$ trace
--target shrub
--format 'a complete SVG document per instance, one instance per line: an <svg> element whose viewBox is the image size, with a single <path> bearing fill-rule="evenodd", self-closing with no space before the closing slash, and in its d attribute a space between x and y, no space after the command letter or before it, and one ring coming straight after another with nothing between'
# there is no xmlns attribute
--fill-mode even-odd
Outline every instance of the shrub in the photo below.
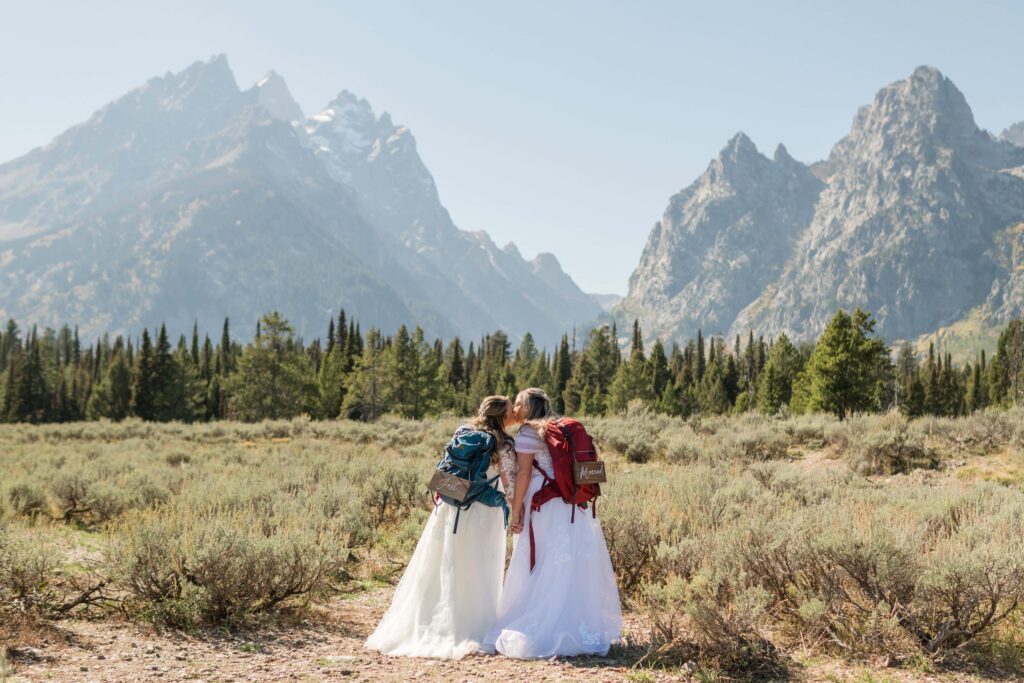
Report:
<svg viewBox="0 0 1024 683"><path fill-rule="evenodd" d="M925 445L922 437L909 433L906 429L872 433L865 435L849 449L848 462L855 471L865 475L878 474L888 475L906 473L918 468L931 469L938 467L940 461L935 451Z"/></svg>
<svg viewBox="0 0 1024 683"><path fill-rule="evenodd" d="M695 462L701 458L703 448L700 438L690 427L685 425L681 428L671 431L666 437L664 443L664 456L667 461L674 464L686 464Z"/></svg>
<svg viewBox="0 0 1024 683"><path fill-rule="evenodd" d="M828 431L838 423L834 416L817 413L794 416L784 421L783 428L794 444L808 446L812 448L822 448L828 444Z"/></svg>
<svg viewBox="0 0 1024 683"><path fill-rule="evenodd" d="M408 468L383 467L366 469L360 483L362 503L373 512L373 524L378 525L402 516L409 510L418 507L422 507L428 502L426 483L419 471Z"/></svg>
<svg viewBox="0 0 1024 683"><path fill-rule="evenodd" d="M8 491L8 500L14 512L18 515L26 517L35 517L46 513L48 507L45 495L35 484L25 482L13 485Z"/></svg>
<svg viewBox="0 0 1024 683"><path fill-rule="evenodd" d="M309 598L326 589L328 580L347 559L347 553L338 540L343 537L335 522L315 519L299 504L278 500L271 507L253 505L222 515L215 504L198 508L186 505L133 514L122 523L107 552L111 573L130 591L137 612L174 626L194 626L198 623L239 623L261 613L273 613L287 606L304 606Z"/></svg>
<svg viewBox="0 0 1024 683"><path fill-rule="evenodd" d="M690 583L691 594L686 613L703 659L728 672L742 672L752 677L777 676L784 671L774 645L760 633L761 623L765 618L769 600L769 594L758 586L749 586L733 594L725 586L716 586L704 576L698 576Z"/></svg>
<svg viewBox="0 0 1024 683"><path fill-rule="evenodd" d="M713 452L717 451L720 456L730 460L753 461L763 461L779 459L786 457L788 450L789 439L783 434L777 432L767 425L760 425L718 433L708 447Z"/></svg>

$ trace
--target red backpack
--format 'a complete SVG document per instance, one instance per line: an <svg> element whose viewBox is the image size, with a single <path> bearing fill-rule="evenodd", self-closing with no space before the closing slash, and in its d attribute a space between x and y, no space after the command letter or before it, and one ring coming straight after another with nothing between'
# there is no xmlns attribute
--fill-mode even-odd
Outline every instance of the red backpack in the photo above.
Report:
<svg viewBox="0 0 1024 683"><path fill-rule="evenodd" d="M572 506L571 523L574 523L576 506L585 510L590 503L592 514L596 518L596 499L600 494L600 484L577 484L574 475L574 464L581 462L596 462L598 458L596 449L591 438L581 423L575 419L562 417L547 422L544 437L547 448L551 456L554 473L553 479L534 460L533 465L544 477L545 482L532 498L531 511L537 512L544 503L555 498L559 498ZM529 530L531 547L531 572L535 564L534 535L531 521Z"/></svg>

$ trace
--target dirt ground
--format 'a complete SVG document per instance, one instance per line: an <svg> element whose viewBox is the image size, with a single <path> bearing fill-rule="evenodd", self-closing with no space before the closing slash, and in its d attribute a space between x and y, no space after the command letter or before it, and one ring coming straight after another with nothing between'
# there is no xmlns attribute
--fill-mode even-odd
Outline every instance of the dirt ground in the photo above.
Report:
<svg viewBox="0 0 1024 683"><path fill-rule="evenodd" d="M633 681L641 683L702 680L685 669L665 670L632 668L641 652L640 648L618 647L605 658L586 657L544 661L517 661L498 656L474 656L458 661L387 657L364 649L362 644L387 607L392 589L377 589L334 601L316 611L299 624L246 633L208 632L193 635L170 631L160 633L147 626L114 620L64 620L25 635L9 649L7 681L71 681L78 682L201 681L210 682L247 681L466 681L595 682ZM816 659L793 663L790 680L837 683L903 683L913 681L939 681L965 683L979 679L956 675L931 676L902 670L844 665L834 661ZM626 642L643 637L638 620L627 614L624 627Z"/></svg>

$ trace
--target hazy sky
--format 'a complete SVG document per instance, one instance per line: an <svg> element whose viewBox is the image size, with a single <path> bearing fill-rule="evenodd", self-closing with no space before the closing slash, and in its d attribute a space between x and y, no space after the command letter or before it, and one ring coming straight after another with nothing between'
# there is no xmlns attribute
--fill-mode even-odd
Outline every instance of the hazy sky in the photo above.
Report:
<svg viewBox="0 0 1024 683"><path fill-rule="evenodd" d="M97 108L153 77L223 51L243 89L272 67L284 76L306 115L316 112L341 89L351 90L411 128L444 202L460 228L487 230L500 245L513 240L528 259L540 251L552 251L586 291L624 293L651 226L660 216L670 195L689 184L736 131L744 130L766 154L783 141L793 156L808 163L826 156L832 144L847 132L857 107L870 101L877 90L925 63L940 68L964 92L980 126L996 132L1024 118L1024 2L912 2L861 0L857 2L604 2L588 1L444 2L438 1L290 2L108 2L0 2L0 161L15 158L86 118Z"/></svg>

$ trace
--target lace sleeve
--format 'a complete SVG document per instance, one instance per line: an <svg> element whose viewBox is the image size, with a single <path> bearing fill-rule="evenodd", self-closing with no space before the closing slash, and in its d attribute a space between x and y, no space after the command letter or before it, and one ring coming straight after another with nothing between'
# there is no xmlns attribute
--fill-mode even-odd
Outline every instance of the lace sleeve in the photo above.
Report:
<svg viewBox="0 0 1024 683"><path fill-rule="evenodd" d="M507 443L505 447L499 454L498 466L501 477L502 485L508 499L511 500L514 495L515 480L518 467L516 452L511 443Z"/></svg>

